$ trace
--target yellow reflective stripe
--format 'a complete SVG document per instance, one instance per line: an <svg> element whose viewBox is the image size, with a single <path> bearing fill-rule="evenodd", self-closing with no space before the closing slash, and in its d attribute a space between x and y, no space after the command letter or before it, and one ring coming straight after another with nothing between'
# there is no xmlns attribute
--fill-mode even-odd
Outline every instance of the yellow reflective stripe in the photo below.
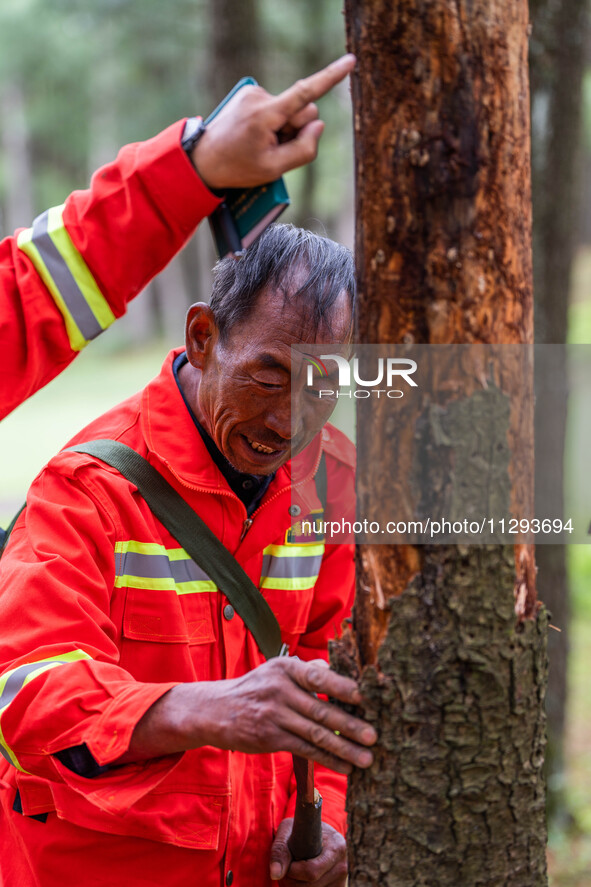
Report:
<svg viewBox="0 0 591 887"><path fill-rule="evenodd" d="M64 205L49 209L49 222L48 229L50 236L76 281L90 308L103 330L107 328L116 318L109 304L99 288L93 276L72 241L63 221L63 213Z"/></svg>
<svg viewBox="0 0 591 887"><path fill-rule="evenodd" d="M269 588L281 590L301 590L313 588L318 578L318 575L308 577L279 578L271 577L265 577L261 579L260 588Z"/></svg>
<svg viewBox="0 0 591 887"><path fill-rule="evenodd" d="M134 540L127 540L125 541L119 541L115 543L115 552L119 554L123 554L127 552L150 555L166 555L170 561L184 560L190 559L190 555L182 548L167 549L162 545L158 543L147 543Z"/></svg>
<svg viewBox="0 0 591 887"><path fill-rule="evenodd" d="M170 561L190 560L191 556L182 548L176 548L174 549L163 549L166 555Z"/></svg>
<svg viewBox="0 0 591 887"><path fill-rule="evenodd" d="M325 549L323 542L312 545L291 545L287 546L278 544L269 545L264 550L260 588L292 591L312 588L316 583L320 569Z"/></svg>
<svg viewBox="0 0 591 887"><path fill-rule="evenodd" d="M40 254L32 240L33 229L31 228L20 232L17 239L17 245L31 260L37 272L50 292L63 317L69 342L73 351L80 351L89 343L82 335L67 306L52 278Z"/></svg>
<svg viewBox="0 0 591 887"><path fill-rule="evenodd" d="M183 548L168 549L157 543L146 543L135 540L126 540L115 543L115 587L148 589L154 591L174 591L179 595L217 592L217 586L197 564Z"/></svg>
<svg viewBox="0 0 591 887"><path fill-rule="evenodd" d="M157 591L168 590L176 590L176 586L173 577L158 578L152 577L137 576L124 574L115 578L114 586L124 588L132 587Z"/></svg>
<svg viewBox="0 0 591 887"><path fill-rule="evenodd" d="M293 545L286 546L274 544L266 547L263 552L264 555L270 555L276 557L286 558L307 557L319 556L324 554L325 548L323 543L317 544Z"/></svg>
<svg viewBox="0 0 591 887"><path fill-rule="evenodd" d="M196 593L208 593L217 592L217 587L212 580L191 580L191 581L176 583L176 589L177 595L182 595Z"/></svg>
<svg viewBox="0 0 591 887"><path fill-rule="evenodd" d="M0 678L0 700L11 676L25 668L31 666L38 666L42 669L47 663L47 667L51 667L55 665L64 664L74 661L93 658L89 654L81 650L76 650L58 654L38 660L22 664L4 673ZM34 676L40 672L35 671L26 673ZM30 679L25 677L23 681L23 685Z"/></svg>
<svg viewBox="0 0 591 887"><path fill-rule="evenodd" d="M174 591L179 595L195 593L216 592L218 588L212 580L193 580L176 583L173 578L160 578L126 575L122 575L115 578L114 586L122 588L136 588L157 591L163 591L167 590Z"/></svg>
<svg viewBox="0 0 591 887"><path fill-rule="evenodd" d="M63 223L63 205L42 213L34 222L32 227L21 232L17 240L18 247L28 255L41 278L49 290L63 316L71 348L78 351L110 325L114 321L115 316L84 261L74 245Z"/></svg>
<svg viewBox="0 0 591 887"><path fill-rule="evenodd" d="M44 658L35 662L24 663L4 673L0 678L0 753L20 771L26 772L19 762L15 754L6 741L1 726L1 719L3 714L8 708L20 690L37 676L53 668L76 661L93 658L88 654L80 649Z"/></svg>

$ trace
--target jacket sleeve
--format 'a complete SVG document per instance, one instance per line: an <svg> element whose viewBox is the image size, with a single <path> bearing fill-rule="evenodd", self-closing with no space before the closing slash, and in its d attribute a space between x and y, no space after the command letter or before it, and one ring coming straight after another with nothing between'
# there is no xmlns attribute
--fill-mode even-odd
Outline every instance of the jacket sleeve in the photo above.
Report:
<svg viewBox="0 0 591 887"><path fill-rule="evenodd" d="M220 201L203 185L180 144L184 121L180 121L151 140L123 147L115 161L95 172L88 190L72 192L63 206L51 208L37 218L30 229L24 229L0 243L0 419L55 376L72 361L78 352L126 310L126 305L174 256L204 217L211 213Z"/></svg>
<svg viewBox="0 0 591 887"><path fill-rule="evenodd" d="M124 810L157 785L180 760L180 754L110 769L96 779L85 779L61 764L55 753L84 743L99 765L111 764L126 751L134 727L147 709L176 683L140 683L119 664L117 623L111 617L114 574L113 540L118 530L107 510L96 506L100 488L91 492L89 485L46 468L30 489L27 508L17 525L2 561L0 588L0 623L4 628L0 642L0 753L19 770L53 782L65 783L105 810Z"/></svg>

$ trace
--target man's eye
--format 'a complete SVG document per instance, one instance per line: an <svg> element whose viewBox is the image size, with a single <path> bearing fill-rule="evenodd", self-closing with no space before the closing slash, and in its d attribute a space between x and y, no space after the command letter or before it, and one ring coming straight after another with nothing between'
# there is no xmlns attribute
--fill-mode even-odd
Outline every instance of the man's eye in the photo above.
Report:
<svg viewBox="0 0 591 887"><path fill-rule="evenodd" d="M253 377L256 384L265 389L270 390L278 390L283 388L283 383L276 381L268 381L260 379Z"/></svg>
<svg viewBox="0 0 591 887"><path fill-rule="evenodd" d="M307 390L310 396L316 399L320 399L327 402L333 401L335 398L335 394L333 390L327 389L322 389L308 388Z"/></svg>

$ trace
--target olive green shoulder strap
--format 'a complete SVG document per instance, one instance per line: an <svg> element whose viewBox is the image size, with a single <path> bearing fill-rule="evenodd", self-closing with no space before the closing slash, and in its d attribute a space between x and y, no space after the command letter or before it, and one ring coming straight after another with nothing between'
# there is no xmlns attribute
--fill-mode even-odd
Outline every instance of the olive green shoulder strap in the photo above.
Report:
<svg viewBox="0 0 591 887"><path fill-rule="evenodd" d="M148 461L131 448L119 442L106 439L100 439L68 447L68 450L94 456L114 468L135 485L153 513L192 558L207 574L228 599L254 637L260 650L267 659L286 654L287 648L282 643L279 625L274 614L257 587L236 560L183 498Z"/></svg>

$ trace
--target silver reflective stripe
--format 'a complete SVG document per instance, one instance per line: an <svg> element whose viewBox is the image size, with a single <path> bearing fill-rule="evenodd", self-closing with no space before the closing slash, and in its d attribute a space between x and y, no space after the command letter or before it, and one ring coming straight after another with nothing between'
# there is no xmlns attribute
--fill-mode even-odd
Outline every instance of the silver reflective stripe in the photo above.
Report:
<svg viewBox="0 0 591 887"><path fill-rule="evenodd" d="M0 710L10 704L23 686L26 678L32 672L37 671L45 665L51 662L66 664L73 660L68 659L54 659L50 660L44 660L32 663L28 663L14 670L7 680L0 697Z"/></svg>
<svg viewBox="0 0 591 887"><path fill-rule="evenodd" d="M319 555L298 557L279 557L272 555L264 555L261 576L268 578L286 579L311 577L318 575L322 563L323 555Z"/></svg>
<svg viewBox="0 0 591 887"><path fill-rule="evenodd" d="M5 738L2 726L3 715L23 687L38 676L60 665L91 659L90 655L82 650L78 649L39 660L35 662L26 663L4 673L0 678L0 752L14 767L23 772L27 772L20 764L15 752L10 747Z"/></svg>
<svg viewBox="0 0 591 887"><path fill-rule="evenodd" d="M0 746L0 754L4 757L7 762L13 765L14 765L14 763L8 752L8 750L7 752L1 743Z"/></svg>
<svg viewBox="0 0 591 887"><path fill-rule="evenodd" d="M117 574L122 575L159 579L173 578L175 582L179 583L191 581L209 581L209 576L192 560L188 558L180 560L170 560L166 555L144 554L131 551L116 554Z"/></svg>
<svg viewBox="0 0 591 887"><path fill-rule="evenodd" d="M103 330L88 304L86 299L48 232L49 211L46 211L35 219L32 228L32 240L40 254L50 275L59 291L66 305L85 340L90 340L98 336Z"/></svg>

